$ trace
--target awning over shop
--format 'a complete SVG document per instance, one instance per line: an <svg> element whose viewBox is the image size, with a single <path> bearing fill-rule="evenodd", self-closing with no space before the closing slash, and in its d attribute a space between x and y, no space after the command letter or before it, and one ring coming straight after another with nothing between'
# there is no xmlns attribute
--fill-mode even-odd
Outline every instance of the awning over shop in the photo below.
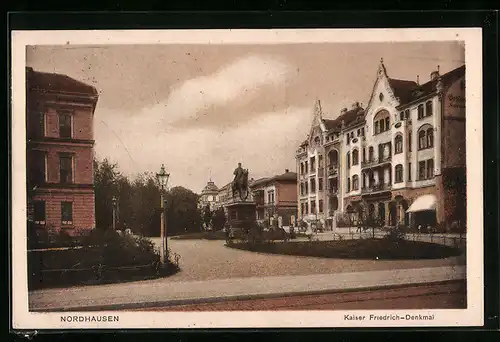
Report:
<svg viewBox="0 0 500 342"><path fill-rule="evenodd" d="M424 211L429 211L436 210L436 196L434 195L422 195L416 199L406 211L408 213Z"/></svg>

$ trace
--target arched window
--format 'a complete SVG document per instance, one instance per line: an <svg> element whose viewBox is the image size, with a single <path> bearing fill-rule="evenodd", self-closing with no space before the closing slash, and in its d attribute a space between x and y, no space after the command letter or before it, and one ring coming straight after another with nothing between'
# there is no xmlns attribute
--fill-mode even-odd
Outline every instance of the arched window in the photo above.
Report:
<svg viewBox="0 0 500 342"><path fill-rule="evenodd" d="M428 101L426 102L426 106L425 115L428 116L432 116L433 112L433 108L432 101Z"/></svg>
<svg viewBox="0 0 500 342"><path fill-rule="evenodd" d="M426 134L425 130L421 130L418 135L419 139L419 141L418 146L419 150L427 148L426 147Z"/></svg>
<svg viewBox="0 0 500 342"><path fill-rule="evenodd" d="M351 184L350 182L350 178L347 178L347 184L346 182L347 187L346 185L347 191L348 192L352 191L351 190L350 188Z"/></svg>
<svg viewBox="0 0 500 342"><path fill-rule="evenodd" d="M432 148L433 146L433 130L432 128L428 128L426 133L427 137L427 148Z"/></svg>
<svg viewBox="0 0 500 342"><path fill-rule="evenodd" d="M401 164L397 164L395 168L395 183L398 183L403 182L403 166Z"/></svg>
<svg viewBox="0 0 500 342"><path fill-rule="evenodd" d="M423 149L432 148L433 146L433 128L429 125L427 124L419 128L418 135L418 146L419 150Z"/></svg>
<svg viewBox="0 0 500 342"><path fill-rule="evenodd" d="M320 145L320 140L321 142L320 137L316 136L318 137L315 137L314 141L316 145Z"/></svg>
<svg viewBox="0 0 500 342"><path fill-rule="evenodd" d="M352 165L358 165L359 161L359 151L356 149L354 149L352 153Z"/></svg>
<svg viewBox="0 0 500 342"><path fill-rule="evenodd" d="M418 107L418 119L422 119L424 116L424 105L422 104L421 103Z"/></svg>
<svg viewBox="0 0 500 342"><path fill-rule="evenodd" d="M373 161L374 159L374 149L371 145L369 148L369 161Z"/></svg>
<svg viewBox="0 0 500 342"><path fill-rule="evenodd" d="M386 110L381 110L375 115L373 120L374 124L375 130L374 134L376 134L384 132L390 129L390 115L388 111Z"/></svg>
<svg viewBox="0 0 500 342"><path fill-rule="evenodd" d="M405 111L405 119L409 119L410 115L410 111L411 110L407 109Z"/></svg>
<svg viewBox="0 0 500 342"><path fill-rule="evenodd" d="M358 190L359 188L359 177L358 175L354 175L352 178L352 189L354 190Z"/></svg>
<svg viewBox="0 0 500 342"><path fill-rule="evenodd" d="M347 168L350 168L350 152L347 152L346 159Z"/></svg>
<svg viewBox="0 0 500 342"><path fill-rule="evenodd" d="M399 120L402 121L405 119L404 112L405 111L401 111L399 114Z"/></svg>
<svg viewBox="0 0 500 342"><path fill-rule="evenodd" d="M401 135L397 135L395 138L395 154L402 153L403 151L403 137Z"/></svg>

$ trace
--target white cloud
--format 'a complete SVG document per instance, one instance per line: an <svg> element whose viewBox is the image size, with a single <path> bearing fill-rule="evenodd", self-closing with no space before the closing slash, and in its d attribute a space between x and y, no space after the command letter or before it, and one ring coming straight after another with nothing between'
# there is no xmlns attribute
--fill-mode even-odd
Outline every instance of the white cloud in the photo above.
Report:
<svg viewBox="0 0 500 342"><path fill-rule="evenodd" d="M179 119L195 118L200 111L214 105L223 105L231 101L245 97L255 96L260 86L267 85L276 85L283 84L292 74L291 66L275 58L266 56L249 56L238 60L210 75L190 79L174 87L166 100L146 110L148 118L164 124L172 123ZM143 120L145 115L141 115L140 120Z"/></svg>
<svg viewBox="0 0 500 342"><path fill-rule="evenodd" d="M145 171L156 171L163 162L171 174L172 186L179 185L188 187L195 191L200 191L207 181L210 174L217 185L221 186L230 181L232 170L241 161L244 167L249 169L251 176L256 178L284 172L285 167L294 170L295 150L308 131L311 118L311 108L289 108L287 114L265 113L259 115L259 120L255 119L244 125L222 131L215 128L196 128L181 130L155 130L154 134L148 129L137 129L135 117L126 119L118 113L106 112L107 126L96 120L96 152L99 157L110 157L119 164L122 171L127 174Z"/></svg>
<svg viewBox="0 0 500 342"><path fill-rule="evenodd" d="M303 137L310 120L310 109L290 108L286 114L266 113L256 116L260 118L249 121L235 128L225 128L222 122L208 128L174 129L171 124L180 118L195 117L200 110L207 106L214 105L222 106L229 101L245 97L259 95L257 91L261 85L281 85L290 75L290 66L275 59L259 56L251 56L239 60L211 75L188 80L174 89L164 102L134 114L100 108L96 109L95 124L96 153L99 158L108 157L118 162L122 171L128 174L146 171L156 171L163 162L169 168L173 185L184 185L198 192L207 180L211 171L215 182L227 182L231 176L233 167L240 161L254 174L268 175L270 173L282 172L284 168L292 168L296 141Z"/></svg>

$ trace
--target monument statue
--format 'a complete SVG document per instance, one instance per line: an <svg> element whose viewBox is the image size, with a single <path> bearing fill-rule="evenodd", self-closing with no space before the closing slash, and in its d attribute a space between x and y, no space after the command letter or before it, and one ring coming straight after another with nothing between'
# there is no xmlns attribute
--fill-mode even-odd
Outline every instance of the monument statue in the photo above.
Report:
<svg viewBox="0 0 500 342"><path fill-rule="evenodd" d="M232 182L232 189L233 197L235 197L237 192L237 195L238 193L240 199L245 201L248 196L248 170L244 169L241 167L241 163L238 163L238 167L233 171L234 178Z"/></svg>

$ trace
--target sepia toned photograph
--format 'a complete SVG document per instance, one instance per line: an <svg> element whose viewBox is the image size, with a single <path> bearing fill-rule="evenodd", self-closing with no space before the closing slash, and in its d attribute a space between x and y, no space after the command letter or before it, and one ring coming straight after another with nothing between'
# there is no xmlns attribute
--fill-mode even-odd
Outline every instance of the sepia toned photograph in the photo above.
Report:
<svg viewBox="0 0 500 342"><path fill-rule="evenodd" d="M482 319L482 286L482 197L481 144L481 105L481 58L469 47L480 43L481 35L466 29L453 31L421 30L413 35L388 29L377 38L360 30L285 31L257 34L220 31L191 36L157 31L141 41L126 42L127 32L90 33L88 38L62 31L53 36L29 35L13 51L23 54L13 62L13 125L22 132L13 173L17 174L16 225L13 235L13 270L20 326L38 328L220 327L391 326L471 325L465 319Z"/></svg>

